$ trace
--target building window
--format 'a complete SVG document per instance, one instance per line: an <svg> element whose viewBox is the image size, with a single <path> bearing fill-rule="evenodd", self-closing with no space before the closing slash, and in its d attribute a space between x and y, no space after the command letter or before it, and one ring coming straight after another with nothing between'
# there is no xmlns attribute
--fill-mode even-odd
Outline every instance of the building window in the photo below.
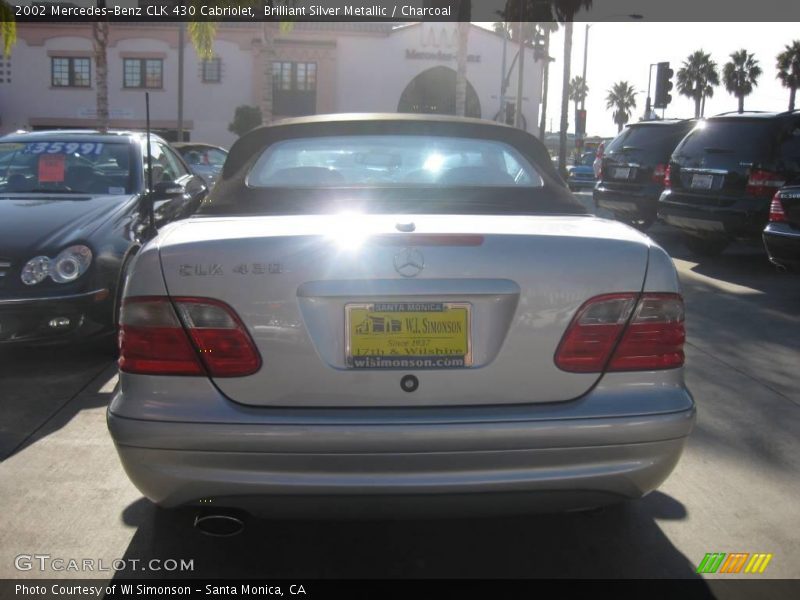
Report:
<svg viewBox="0 0 800 600"><path fill-rule="evenodd" d="M301 62L273 62L273 110L275 114L283 116L299 116L316 113L317 64Z"/></svg>
<svg viewBox="0 0 800 600"><path fill-rule="evenodd" d="M89 58L55 57L51 57L51 85L54 87L90 87L91 83L91 62Z"/></svg>
<svg viewBox="0 0 800 600"><path fill-rule="evenodd" d="M129 59L127 58L123 60L124 74L124 88L142 88L159 89L163 87L163 59Z"/></svg>
<svg viewBox="0 0 800 600"><path fill-rule="evenodd" d="M221 61L219 57L202 61L202 81L206 83L219 83L221 80Z"/></svg>
<svg viewBox="0 0 800 600"><path fill-rule="evenodd" d="M4 60L0 57L0 83L11 83L11 63L10 59Z"/></svg>

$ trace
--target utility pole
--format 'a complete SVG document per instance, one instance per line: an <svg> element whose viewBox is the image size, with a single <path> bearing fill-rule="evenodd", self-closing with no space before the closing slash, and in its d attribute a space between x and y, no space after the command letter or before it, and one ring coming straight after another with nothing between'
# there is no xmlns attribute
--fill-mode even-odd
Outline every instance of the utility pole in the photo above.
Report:
<svg viewBox="0 0 800 600"><path fill-rule="evenodd" d="M177 124L177 142L184 142L184 121L183 117L184 101L184 78L185 30L185 24L180 21L178 35L178 91Z"/></svg>
<svg viewBox="0 0 800 600"><path fill-rule="evenodd" d="M515 109L515 113L514 126L523 130L522 117L523 83L525 50L524 41L524 21L519 21L518 28L519 26L519 51L518 70L517 97ZM524 18L524 2L521 7L522 18Z"/></svg>
<svg viewBox="0 0 800 600"><path fill-rule="evenodd" d="M499 113L503 124L507 124L505 111L506 109L506 99L505 95L506 91L506 73L507 51L507 45L509 34L508 26L504 24L503 37L502 61L501 70L500 93L500 108Z"/></svg>
<svg viewBox="0 0 800 600"><path fill-rule="evenodd" d="M569 94L568 94L570 75L570 63L572 48L572 42L573 22L569 19L565 25L564 59L562 91L561 118L559 140L559 170L562 175L566 173L567 143L568 113L569 109Z"/></svg>
<svg viewBox="0 0 800 600"><path fill-rule="evenodd" d="M582 80L584 85L584 89L588 91L587 78L588 46L590 24L586 24L585 27L584 53L583 58ZM580 134L577 138L577 143L579 154L582 152L584 144L585 130L586 125L584 122L584 131L578 132L577 129L577 114L576 117L576 134ZM584 115L586 94L582 94L580 102L580 110Z"/></svg>

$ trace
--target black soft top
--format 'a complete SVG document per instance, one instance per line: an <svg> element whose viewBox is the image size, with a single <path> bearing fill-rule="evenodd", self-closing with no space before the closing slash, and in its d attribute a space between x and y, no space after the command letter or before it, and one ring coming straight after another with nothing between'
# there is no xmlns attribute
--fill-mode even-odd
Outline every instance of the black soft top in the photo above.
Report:
<svg viewBox="0 0 800 600"><path fill-rule="evenodd" d="M268 126L259 127L244 135L231 147L219 181L199 212L209 214L287 214L328 212L345 208L358 208L365 211L392 212L474 212L485 213L514 211L521 214L538 213L584 213L585 209L571 194L553 166L546 148L536 137L522 130L485 120L447 116L387 113L320 115L282 120ZM383 187L259 188L248 187L246 177L254 163L266 148L279 142L299 138L349 136L355 135L415 135L461 137L498 141L512 146L535 166L545 183L542 188L516 188L417 186L387 188Z"/></svg>

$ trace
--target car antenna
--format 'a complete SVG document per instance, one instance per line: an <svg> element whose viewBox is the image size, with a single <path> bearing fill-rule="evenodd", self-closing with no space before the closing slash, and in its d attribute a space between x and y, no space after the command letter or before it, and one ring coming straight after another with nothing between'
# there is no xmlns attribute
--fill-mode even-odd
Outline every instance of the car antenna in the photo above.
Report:
<svg viewBox="0 0 800 600"><path fill-rule="evenodd" d="M146 151L147 173L147 182L146 203L148 223L148 235L154 235L156 231L155 222L153 196L153 187L152 162L150 126L150 113L149 92L145 92L146 122Z"/></svg>

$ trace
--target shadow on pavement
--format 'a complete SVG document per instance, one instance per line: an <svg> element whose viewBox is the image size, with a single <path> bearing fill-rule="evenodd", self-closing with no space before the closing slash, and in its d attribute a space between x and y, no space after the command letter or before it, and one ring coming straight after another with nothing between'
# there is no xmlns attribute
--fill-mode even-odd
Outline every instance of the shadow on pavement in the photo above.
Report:
<svg viewBox="0 0 800 600"><path fill-rule="evenodd" d="M138 527L123 558L146 560L152 558L194 559L193 573L145 573L132 570L118 572L116 577L293 578L529 578L533 577L606 578L656 577L661 578L696 578L695 569L662 532L657 521L686 519L687 513L683 504L657 491L642 500L587 513L556 514L486 519L403 520L389 521L284 521L250 519L244 532L233 538L211 538L192 528L193 510L170 511L159 509L143 498L127 507L121 516L126 525Z"/></svg>
<svg viewBox="0 0 800 600"><path fill-rule="evenodd" d="M73 344L57 346L6 348L0 351L0 461L4 460L39 439L63 427L79 409L101 406L110 400L110 390L105 391L93 390L89 387L113 362L112 354L107 348L99 344ZM73 406L72 400L85 391L89 393L80 407Z"/></svg>

